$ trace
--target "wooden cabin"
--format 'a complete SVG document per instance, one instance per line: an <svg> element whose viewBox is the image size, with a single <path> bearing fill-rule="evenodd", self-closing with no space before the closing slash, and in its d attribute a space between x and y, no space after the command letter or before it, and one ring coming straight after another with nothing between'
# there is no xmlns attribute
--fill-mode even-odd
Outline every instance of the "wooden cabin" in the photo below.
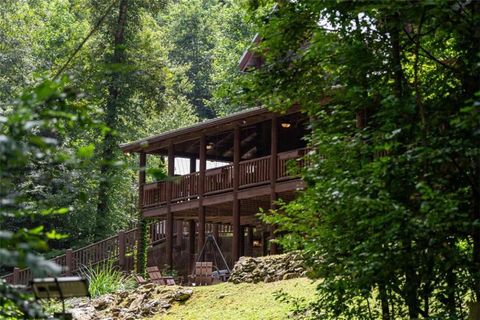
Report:
<svg viewBox="0 0 480 320"><path fill-rule="evenodd" d="M204 244L207 232L218 233L218 229L227 226L231 237L230 263L234 263L238 258L246 253L252 255L254 245L262 247L260 254L276 253L276 245L269 245L270 230L260 222L256 216L262 208L266 210L275 206L276 200L281 198L286 201L293 199L297 190L302 189L303 183L289 167L301 166L303 161L295 161L305 155L306 143L303 138L306 132L307 117L294 108L284 114L275 114L264 108L255 108L153 136L120 146L125 153L139 153L139 207L144 217L165 220L165 260L159 264L174 266L179 263L173 260L175 247L183 244L179 236L175 241L175 235L182 235L187 238L186 245L190 257L194 257ZM168 178L160 181L147 182L145 170L149 167L149 161L159 163L156 157L161 157L166 161L168 169ZM206 225L214 226L206 231ZM184 164L188 164L187 171Z"/></svg>

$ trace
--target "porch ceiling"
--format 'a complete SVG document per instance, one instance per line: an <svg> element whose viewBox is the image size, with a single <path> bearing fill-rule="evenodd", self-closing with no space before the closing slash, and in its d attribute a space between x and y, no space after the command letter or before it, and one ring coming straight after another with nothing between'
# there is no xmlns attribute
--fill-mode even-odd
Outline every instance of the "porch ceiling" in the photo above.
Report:
<svg viewBox="0 0 480 320"><path fill-rule="evenodd" d="M148 154L166 154L166 149L170 143L175 144L175 155L181 157L198 157L199 139L204 133L207 137L207 143L212 143L216 147L207 151L207 158L227 161L233 157L233 136L232 131L235 126L240 126L244 135L242 139L242 146L245 153L249 152L254 153L253 147L248 148L251 144L259 139L258 133L251 132L255 125L270 119L275 114L264 108L254 108L232 114L228 116L209 120L190 126L170 131L143 139L134 142L123 144L120 147L124 153L140 152L144 152ZM284 115L288 115L299 111L299 107L291 107Z"/></svg>

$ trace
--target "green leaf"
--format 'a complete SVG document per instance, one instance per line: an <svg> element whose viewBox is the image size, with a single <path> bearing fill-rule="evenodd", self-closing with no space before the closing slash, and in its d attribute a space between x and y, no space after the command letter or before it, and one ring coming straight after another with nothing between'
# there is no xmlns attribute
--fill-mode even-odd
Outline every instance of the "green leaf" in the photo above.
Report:
<svg viewBox="0 0 480 320"><path fill-rule="evenodd" d="M79 147L77 150L76 154L78 158L85 159L89 159L93 157L95 149L95 147L93 144L89 144L89 145Z"/></svg>
<svg viewBox="0 0 480 320"><path fill-rule="evenodd" d="M45 233L48 239L59 240L64 239L69 237L68 235L64 234L57 233L55 230L52 230Z"/></svg>

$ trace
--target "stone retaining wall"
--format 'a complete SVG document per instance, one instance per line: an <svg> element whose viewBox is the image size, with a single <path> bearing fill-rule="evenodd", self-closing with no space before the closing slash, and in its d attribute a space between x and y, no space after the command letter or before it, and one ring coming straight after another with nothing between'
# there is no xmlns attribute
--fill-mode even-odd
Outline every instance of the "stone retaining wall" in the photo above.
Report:
<svg viewBox="0 0 480 320"><path fill-rule="evenodd" d="M156 285L150 283L131 291L124 291L106 295L91 300L83 299L73 299L68 302L70 311L74 320L134 320L159 314L166 313L173 303L178 303L183 302L189 299L193 292L191 289L175 286L170 286Z"/></svg>
<svg viewBox="0 0 480 320"><path fill-rule="evenodd" d="M255 258L251 257L241 257L234 267L231 275L229 281L235 283L247 283L270 282L295 278L306 276L306 270L304 266L303 259L299 252L291 252L285 254L268 256Z"/></svg>

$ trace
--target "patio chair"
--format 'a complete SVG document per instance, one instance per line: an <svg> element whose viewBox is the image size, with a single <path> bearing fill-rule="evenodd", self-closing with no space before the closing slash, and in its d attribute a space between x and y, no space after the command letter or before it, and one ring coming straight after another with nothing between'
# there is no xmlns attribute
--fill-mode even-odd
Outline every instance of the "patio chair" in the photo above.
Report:
<svg viewBox="0 0 480 320"><path fill-rule="evenodd" d="M195 267L195 274L194 272L193 282L197 285L208 285L212 284L214 278L212 277L213 271L213 263L211 262L196 262Z"/></svg>
<svg viewBox="0 0 480 320"><path fill-rule="evenodd" d="M163 276L157 266L153 266L151 267L147 267L146 270L149 276L149 280L144 279L142 276L138 275L134 276L139 284L144 284L149 282L163 285L175 285L175 281L173 277L171 276Z"/></svg>

